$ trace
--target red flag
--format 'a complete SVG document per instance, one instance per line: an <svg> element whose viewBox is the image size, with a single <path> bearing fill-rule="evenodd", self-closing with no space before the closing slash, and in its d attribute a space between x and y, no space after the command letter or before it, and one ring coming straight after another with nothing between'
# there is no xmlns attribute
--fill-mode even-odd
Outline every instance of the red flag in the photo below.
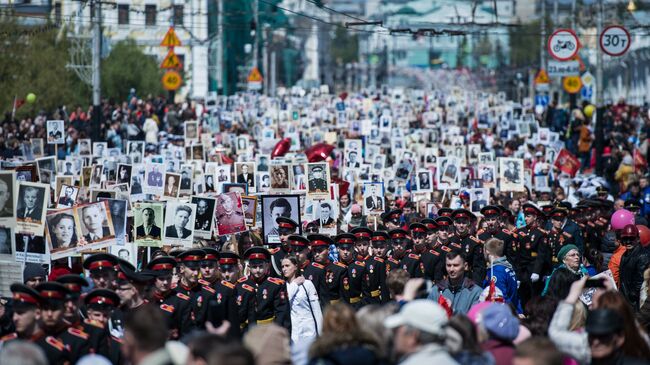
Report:
<svg viewBox="0 0 650 365"><path fill-rule="evenodd" d="M453 311L448 302L446 298L440 293L439 297L438 298L438 303L446 312L448 317L450 317L453 315Z"/></svg>
<svg viewBox="0 0 650 365"><path fill-rule="evenodd" d="M554 163L554 167L555 166L561 171L568 174L573 178L579 170L581 165L579 160L567 150L563 148L558 154Z"/></svg>
<svg viewBox="0 0 650 365"><path fill-rule="evenodd" d="M18 109L26 103L26 100L24 99L15 99L14 105L14 109L16 110Z"/></svg>
<svg viewBox="0 0 650 365"><path fill-rule="evenodd" d="M635 170L645 170L647 167L647 161L638 149L635 149L633 155Z"/></svg>

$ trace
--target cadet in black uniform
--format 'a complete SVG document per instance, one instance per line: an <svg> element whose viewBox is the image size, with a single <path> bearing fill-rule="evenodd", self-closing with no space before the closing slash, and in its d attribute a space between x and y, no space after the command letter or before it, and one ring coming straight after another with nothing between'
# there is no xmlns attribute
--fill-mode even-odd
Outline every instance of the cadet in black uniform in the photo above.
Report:
<svg viewBox="0 0 650 365"><path fill-rule="evenodd" d="M160 308L167 317L170 330L169 339L178 339L189 332L193 329L192 312L190 297L185 294L171 290L172 280L172 273L177 264L174 258L167 256L162 256L156 258L149 262L147 266L148 274L154 277L152 292L151 302Z"/></svg>
<svg viewBox="0 0 650 365"><path fill-rule="evenodd" d="M446 216L441 216L437 218L436 217L435 222L437 226L437 236L433 246L434 250L436 248L443 250L445 252L450 252L454 249L458 249L461 247L460 244L455 244L455 246L452 246L451 238L453 235L453 228L452 224L453 222L451 218Z"/></svg>
<svg viewBox="0 0 650 365"><path fill-rule="evenodd" d="M323 308L330 303L330 291L326 279L326 269L329 262L329 245L327 241L319 240L318 238L323 235L309 235L308 238L313 261L308 264L304 269L303 274L305 278L310 280L314 285L318 294L320 303Z"/></svg>
<svg viewBox="0 0 650 365"><path fill-rule="evenodd" d="M434 219L430 218L424 218L420 223L424 225L427 230L425 238L425 242L428 248L429 249L433 249L435 243L437 239L437 234L438 226Z"/></svg>
<svg viewBox="0 0 650 365"><path fill-rule="evenodd" d="M444 257L440 251L432 249L428 249L426 242L426 238L428 229L423 223L412 223L409 227L414 244L413 247L413 253L418 254L423 265L423 276L425 279L433 281L442 280L443 276L443 270L441 258Z"/></svg>
<svg viewBox="0 0 650 365"><path fill-rule="evenodd" d="M340 263L346 266L347 272L343 279L343 286L345 291L347 291L348 302L354 309L359 309L361 306L363 279L363 271L365 267L364 261L355 261L355 244L356 238L354 234L348 233L343 233L335 236L335 244L338 249Z"/></svg>
<svg viewBox="0 0 650 365"><path fill-rule="evenodd" d="M548 232L539 227L539 219L543 216L543 212L533 204L525 203L522 208L524 215L526 226L517 230L519 249L519 271L517 274L520 285L519 292L523 307L536 293L541 292L541 282L543 263L543 257L540 253L544 253L546 242L546 236Z"/></svg>
<svg viewBox="0 0 650 365"><path fill-rule="evenodd" d="M280 246L269 249L269 251L272 255L271 262L272 269L271 276L282 278L283 276L281 270L281 262L284 257L291 252L291 247L288 241L288 236L294 234L298 225L296 222L289 218L283 217L278 217L276 221L278 225L278 233L280 240Z"/></svg>
<svg viewBox="0 0 650 365"><path fill-rule="evenodd" d="M95 321L106 327L112 315L112 312L118 308L120 304L120 298L115 292L105 289L95 289L88 293L84 298L84 303L87 309L89 317ZM121 364L126 363L121 351L122 339L112 336L109 339L109 351L106 357L110 359L113 364Z"/></svg>
<svg viewBox="0 0 650 365"><path fill-rule="evenodd" d="M94 288L101 288L115 290L116 278L117 273L115 267L118 263L118 258L113 255L105 253L101 253L88 256L83 263L83 267L90 272L90 277Z"/></svg>
<svg viewBox="0 0 650 365"><path fill-rule="evenodd" d="M478 231L478 239L485 243L490 238L496 237L504 242L504 252L507 259L514 267L517 271L517 244L516 237L513 233L506 229L501 227L499 223L500 219L500 212L499 208L493 205L488 205L481 209L481 214L483 214L486 224L486 228L484 232Z"/></svg>
<svg viewBox="0 0 650 365"><path fill-rule="evenodd" d="M355 261L364 261L369 257L370 240L372 232L369 228L365 227L356 227L349 232L354 235L356 239L354 247L355 251Z"/></svg>
<svg viewBox="0 0 650 365"><path fill-rule="evenodd" d="M203 248L202 250L205 254L200 264L203 278L198 280L202 288L197 303L196 314L196 323L198 328L205 328L205 322L210 321L215 328L218 327L226 320L231 324L228 334L234 337L239 337L239 316L235 298L235 285L225 280L218 280L218 272L217 268L219 259L219 252L211 248Z"/></svg>
<svg viewBox="0 0 650 365"><path fill-rule="evenodd" d="M220 251L219 254L219 262L218 269L220 273L223 280L228 282L236 286L238 281L241 276L240 267L240 263L241 257L234 252L230 251Z"/></svg>
<svg viewBox="0 0 650 365"><path fill-rule="evenodd" d="M40 326L47 336L51 336L64 343L70 352L70 360L74 365L82 356L93 353L97 350L92 348L89 334L81 330L72 327L65 322L63 315L66 298L70 295L70 291L66 287L59 283L55 282L46 282L39 285L35 288L43 300L41 307L41 311Z"/></svg>
<svg viewBox="0 0 650 365"><path fill-rule="evenodd" d="M395 229L400 228L401 224L402 209L395 209L381 214L381 218L384 226L387 231Z"/></svg>
<svg viewBox="0 0 650 365"><path fill-rule="evenodd" d="M397 268L400 268L408 272L411 278L420 278L424 276L424 268L419 255L411 252L407 249L409 241L409 238L406 231L402 229L395 229L388 232L391 239L392 247L392 253L387 262L387 272Z"/></svg>
<svg viewBox="0 0 650 365"><path fill-rule="evenodd" d="M371 241L372 249L372 256L365 261L365 269L363 273L363 301L364 305L371 304L381 304L390 301L390 294L386 282L387 270L385 262L389 237L388 233L384 231L376 231L372 233Z"/></svg>
<svg viewBox="0 0 650 365"><path fill-rule="evenodd" d="M565 231L565 225L567 218L568 212L565 208L557 207L550 214L551 227L552 227L548 233L547 240L547 244L545 247L544 258L546 265L546 272L549 273L555 267L560 264L557 255L563 246L569 244L575 244L574 237L569 233Z"/></svg>
<svg viewBox="0 0 650 365"><path fill-rule="evenodd" d="M284 280L268 276L271 255L266 248L255 246L250 248L245 252L244 256L249 262L249 266L251 274L246 280L240 283L242 285L248 285L254 288L256 300L255 313L255 321L257 325L262 325L271 323L275 323L290 330L291 322L287 298L286 286Z"/></svg>
<svg viewBox="0 0 650 365"><path fill-rule="evenodd" d="M483 242L479 239L471 234L472 229L471 225L476 219L475 215L468 210L464 209L455 209L451 216L455 230L455 234L450 240L452 244L460 245L460 247L454 247L463 251L467 260L467 264L470 271L467 276L471 278L477 283L482 282L486 275L486 265L483 250Z"/></svg>
<svg viewBox="0 0 650 365"><path fill-rule="evenodd" d="M5 345L13 341L18 340L29 341L42 349L45 354L49 364L58 365L69 364L71 360L71 354L65 344L55 337L46 334L42 329L37 319L36 313L44 302L37 291L23 284L12 284L10 288L12 295L14 316L13 314L13 320L16 327L16 332L3 336L0 340L0 349Z"/></svg>
<svg viewBox="0 0 650 365"><path fill-rule="evenodd" d="M325 283L328 293L329 304L333 304L340 301L349 302L348 297L348 293L343 284L347 274L347 267L343 264L339 262L333 262L329 260L329 247L334 244L333 240L327 236L320 234L310 234L307 238L310 242L314 259L315 262L325 266Z"/></svg>

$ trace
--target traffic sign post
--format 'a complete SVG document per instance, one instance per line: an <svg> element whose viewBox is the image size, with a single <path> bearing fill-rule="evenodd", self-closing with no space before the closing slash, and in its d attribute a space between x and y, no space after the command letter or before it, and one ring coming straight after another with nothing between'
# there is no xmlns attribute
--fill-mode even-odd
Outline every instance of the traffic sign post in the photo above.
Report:
<svg viewBox="0 0 650 365"><path fill-rule="evenodd" d="M626 53L630 46L631 42L631 37L626 28L617 25L613 25L604 29L600 35L599 40L600 47L602 51L610 56L615 57L621 56Z"/></svg>
<svg viewBox="0 0 650 365"><path fill-rule="evenodd" d="M550 83L549 77L545 69L540 69L538 73L536 74L534 82L536 91L548 91L549 87L549 81Z"/></svg>
<svg viewBox="0 0 650 365"><path fill-rule="evenodd" d="M162 78L162 83L164 88L169 91L175 91L179 89L182 84L182 77L179 72L173 70L169 70L165 72Z"/></svg>
<svg viewBox="0 0 650 365"><path fill-rule="evenodd" d="M169 90L168 102L173 103L175 96L175 91L179 89L183 82L182 76L179 71L183 69L183 65L181 63L179 58L174 51L174 47L181 46L181 42L175 31L173 26L169 28L160 44L161 47L168 47L168 53L161 63L160 68L167 70L162 77L161 80L164 89Z"/></svg>
<svg viewBox="0 0 650 365"><path fill-rule="evenodd" d="M568 76L570 77L565 77L563 80L563 87L566 92L570 94L575 94L579 92L582 86L581 78L578 76Z"/></svg>
<svg viewBox="0 0 650 365"><path fill-rule="evenodd" d="M580 47L580 42L575 32L570 29L558 29L549 37L547 45L549 54L558 61L567 61L573 58L577 54Z"/></svg>
<svg viewBox="0 0 650 365"><path fill-rule="evenodd" d="M260 90L262 89L262 85L263 79L257 67L253 67L247 78L247 85L249 90Z"/></svg>
<svg viewBox="0 0 650 365"><path fill-rule="evenodd" d="M169 47L173 48L174 47L181 46L182 44L175 31L173 27L170 27L164 37L160 45L162 47Z"/></svg>
<svg viewBox="0 0 650 365"><path fill-rule="evenodd" d="M170 48L168 53L164 60L162 62L160 66L161 69L175 69L182 68L182 63L181 65L180 60L176 54L174 53L173 48Z"/></svg>

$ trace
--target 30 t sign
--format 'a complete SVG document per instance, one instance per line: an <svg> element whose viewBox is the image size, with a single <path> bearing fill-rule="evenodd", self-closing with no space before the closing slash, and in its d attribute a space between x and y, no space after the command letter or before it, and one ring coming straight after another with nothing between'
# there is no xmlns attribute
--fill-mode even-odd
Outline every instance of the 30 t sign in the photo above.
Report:
<svg viewBox="0 0 650 365"><path fill-rule="evenodd" d="M623 26L613 25L604 29L601 34L599 41L602 51L609 55L614 57L624 55L629 48L631 43L631 37L628 31Z"/></svg>

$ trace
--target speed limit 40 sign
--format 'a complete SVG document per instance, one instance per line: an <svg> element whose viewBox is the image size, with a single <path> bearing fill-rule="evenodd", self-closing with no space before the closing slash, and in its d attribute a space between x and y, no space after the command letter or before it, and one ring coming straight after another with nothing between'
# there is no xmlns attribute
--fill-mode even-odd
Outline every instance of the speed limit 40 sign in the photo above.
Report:
<svg viewBox="0 0 650 365"><path fill-rule="evenodd" d="M630 46L631 42L631 37L629 32L624 27L616 25L612 25L604 29L601 34L599 41L601 50L612 57L620 56L626 53Z"/></svg>

